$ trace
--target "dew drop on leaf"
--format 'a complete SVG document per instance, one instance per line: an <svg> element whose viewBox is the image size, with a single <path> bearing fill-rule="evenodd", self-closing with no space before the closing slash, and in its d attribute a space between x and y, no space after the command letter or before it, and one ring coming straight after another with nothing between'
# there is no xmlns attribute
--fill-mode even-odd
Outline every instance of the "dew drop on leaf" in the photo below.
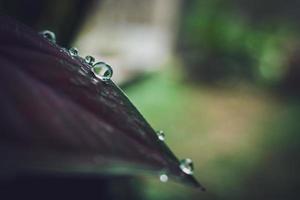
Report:
<svg viewBox="0 0 300 200"><path fill-rule="evenodd" d="M159 177L161 182L167 182L168 180L168 176L165 174L161 174L160 177Z"/></svg>
<svg viewBox="0 0 300 200"><path fill-rule="evenodd" d="M189 175L193 174L194 167L193 164L192 160L188 158L184 159L183 158L180 162L180 167L182 171L186 174L190 174Z"/></svg>
<svg viewBox="0 0 300 200"><path fill-rule="evenodd" d="M111 66L110 66L107 64L103 62L98 62L94 64L92 68L92 71L96 77L103 81L107 81L111 78L113 74L113 70L112 70Z"/></svg>
<svg viewBox="0 0 300 200"><path fill-rule="evenodd" d="M93 57L88 55L88 56L85 57L85 62L89 64L89 65L93 65L94 61L95 63L95 58Z"/></svg>
<svg viewBox="0 0 300 200"><path fill-rule="evenodd" d="M78 56L78 49L74 47L73 47L69 49L69 52L72 57L74 56Z"/></svg>
<svg viewBox="0 0 300 200"><path fill-rule="evenodd" d="M157 136L159 140L164 141L165 139L165 135L163 131L162 130L158 130L160 131L157 131Z"/></svg>
<svg viewBox="0 0 300 200"><path fill-rule="evenodd" d="M55 43L56 43L56 38L55 33L52 33L54 32L47 30L43 30L45 31L40 31L39 34L43 36L45 38L49 40L50 42Z"/></svg>

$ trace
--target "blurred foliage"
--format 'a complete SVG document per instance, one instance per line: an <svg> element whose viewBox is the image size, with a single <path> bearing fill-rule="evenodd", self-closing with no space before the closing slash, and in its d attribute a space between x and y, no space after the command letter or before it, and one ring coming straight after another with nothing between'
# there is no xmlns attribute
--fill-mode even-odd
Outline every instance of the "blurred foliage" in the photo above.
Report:
<svg viewBox="0 0 300 200"><path fill-rule="evenodd" d="M204 193L173 183L161 184L157 180L151 181L145 179L143 194L145 198L150 200L159 199L167 200L172 199L180 200L191 199L204 199L208 200L221 199L250 199L272 199L276 200L287 199L295 199L299 194L298 188L300 183L298 168L300 163L297 158L299 157L299 122L300 112L299 99L294 97L280 97L270 91L248 84L239 84L233 87L224 88L212 87L207 85L189 84L183 79L183 72L180 65L172 63L166 70L150 77L142 83L130 87L125 91L145 117L157 129L163 128L166 136L166 142L180 158L189 156L195 161L195 174L203 183L208 191Z"/></svg>
<svg viewBox="0 0 300 200"><path fill-rule="evenodd" d="M178 44L178 51L182 58L189 72L189 76L195 80L213 83L227 80L248 80L255 82L272 85L280 84L287 76L287 72L289 67L289 56L297 47L297 24L288 17L278 14L276 20L272 17L259 18L253 19L252 15L256 7L246 8L236 1L232 0L228 1L220 0L205 1L199 0L188 0L183 3L183 9ZM272 9L269 3L260 5L268 10L268 8ZM263 8L257 7L258 11ZM288 6L293 8L293 5Z"/></svg>

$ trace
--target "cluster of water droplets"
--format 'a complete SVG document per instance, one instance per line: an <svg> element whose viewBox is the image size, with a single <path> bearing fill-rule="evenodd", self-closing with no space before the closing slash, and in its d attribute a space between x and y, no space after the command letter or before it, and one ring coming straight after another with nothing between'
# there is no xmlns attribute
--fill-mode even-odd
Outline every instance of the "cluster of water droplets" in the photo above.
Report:
<svg viewBox="0 0 300 200"><path fill-rule="evenodd" d="M111 66L103 62L96 62L95 64L95 58L89 55L84 58L84 61L90 66L91 70L91 71L97 79L99 79L104 82L110 80L113 74L113 70L112 70ZM38 33L51 42L55 44L56 42L56 37L54 33L48 30L45 30ZM77 48L73 47L72 47L68 50L67 50L63 48L61 50L62 53L64 51L68 53L72 58L79 57L79 52ZM93 82L97 82L97 80L93 79Z"/></svg>
<svg viewBox="0 0 300 200"><path fill-rule="evenodd" d="M188 175L192 175L194 170L194 168L192 160L188 158L184 159L182 159L179 166L182 171L183 172ZM163 182L167 182L169 178L168 177L167 173L161 173L159 177L160 181Z"/></svg>
<svg viewBox="0 0 300 200"><path fill-rule="evenodd" d="M192 175L194 170L193 161L191 159L188 158L180 160L179 168L180 168L182 172L188 175ZM157 132L156 130L157 137L160 141L164 141L165 139L165 135L163 131L162 130L158 130ZM163 182L167 182L168 180L168 175L165 173L161 173L159 177L160 181Z"/></svg>
<svg viewBox="0 0 300 200"><path fill-rule="evenodd" d="M184 159L182 159L179 166L182 171L183 172L188 175L192 175L193 173L194 168L192 160L188 158ZM167 182L169 178L167 174L168 173L161 173L159 176L159 180L162 182Z"/></svg>
<svg viewBox="0 0 300 200"><path fill-rule="evenodd" d="M112 69L109 65L103 62L96 62L95 64L95 58L89 55L84 58L84 62L88 64L90 67L91 71L97 79L99 79L102 81L106 81L110 80L113 74L113 70ZM194 168L192 160L188 158L181 160L179 166L180 168L185 174L192 175L193 173ZM48 30L45 30L38 33L51 42L55 44L56 42L56 37L54 33ZM73 47L68 50L64 48L61 49L62 53L64 51L68 53L72 58L78 57L79 55L78 49L74 47ZM165 136L164 131L160 130L156 132L157 136L157 137L160 141L164 141L165 140ZM167 182L169 178L167 174L165 173L161 173L159 177L160 181L163 182ZM93 79L93 81L97 82L97 80Z"/></svg>

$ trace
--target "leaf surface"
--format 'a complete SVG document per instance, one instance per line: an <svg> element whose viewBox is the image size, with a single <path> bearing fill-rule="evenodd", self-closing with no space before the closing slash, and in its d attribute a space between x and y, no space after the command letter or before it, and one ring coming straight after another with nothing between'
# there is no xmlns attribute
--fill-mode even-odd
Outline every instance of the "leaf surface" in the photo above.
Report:
<svg viewBox="0 0 300 200"><path fill-rule="evenodd" d="M6 17L0 17L0 105L1 109L0 118L0 138L1 158L0 169L5 175L19 173L25 171L70 174L119 175L117 174L133 175L166 173L171 178L194 186L202 188L192 175L185 174L181 171L178 160L164 143L158 139L156 133L125 95L112 81L104 82L96 79L90 71L90 66L85 63L81 57L72 57L58 45L52 43L27 27Z"/></svg>

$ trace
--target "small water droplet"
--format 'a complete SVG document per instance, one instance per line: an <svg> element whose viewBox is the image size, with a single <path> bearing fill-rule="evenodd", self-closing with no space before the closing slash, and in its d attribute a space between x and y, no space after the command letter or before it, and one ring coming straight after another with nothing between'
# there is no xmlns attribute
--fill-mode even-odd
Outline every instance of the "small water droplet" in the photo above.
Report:
<svg viewBox="0 0 300 200"><path fill-rule="evenodd" d="M161 174L160 177L159 177L161 182L167 182L168 180L168 176L165 174Z"/></svg>
<svg viewBox="0 0 300 200"><path fill-rule="evenodd" d="M74 47L73 47L69 49L69 52L72 57L74 56L78 56L78 49Z"/></svg>
<svg viewBox="0 0 300 200"><path fill-rule="evenodd" d="M89 64L89 65L93 65L94 61L95 63L95 58L93 57L88 55L88 56L85 57L85 62Z"/></svg>
<svg viewBox="0 0 300 200"><path fill-rule="evenodd" d="M163 131L162 130L158 130L160 131L157 131L157 136L159 140L164 141L165 139L165 135Z"/></svg>
<svg viewBox="0 0 300 200"><path fill-rule="evenodd" d="M107 81L111 78L113 74L113 70L112 70L111 66L110 66L107 64L103 62L97 62L99 63L95 63L92 68L92 71L96 77L103 81Z"/></svg>
<svg viewBox="0 0 300 200"><path fill-rule="evenodd" d="M60 52L64 53L68 53L68 50L67 49L62 47L60 50Z"/></svg>
<svg viewBox="0 0 300 200"><path fill-rule="evenodd" d="M192 160L188 158L184 159L183 158L180 162L180 167L183 172L190 175L190 174L194 174L193 173L194 168Z"/></svg>
<svg viewBox="0 0 300 200"><path fill-rule="evenodd" d="M41 35L45 38L54 43L56 43L56 38L55 33L52 33L54 32L47 30L43 30L45 31L40 31L39 34Z"/></svg>

